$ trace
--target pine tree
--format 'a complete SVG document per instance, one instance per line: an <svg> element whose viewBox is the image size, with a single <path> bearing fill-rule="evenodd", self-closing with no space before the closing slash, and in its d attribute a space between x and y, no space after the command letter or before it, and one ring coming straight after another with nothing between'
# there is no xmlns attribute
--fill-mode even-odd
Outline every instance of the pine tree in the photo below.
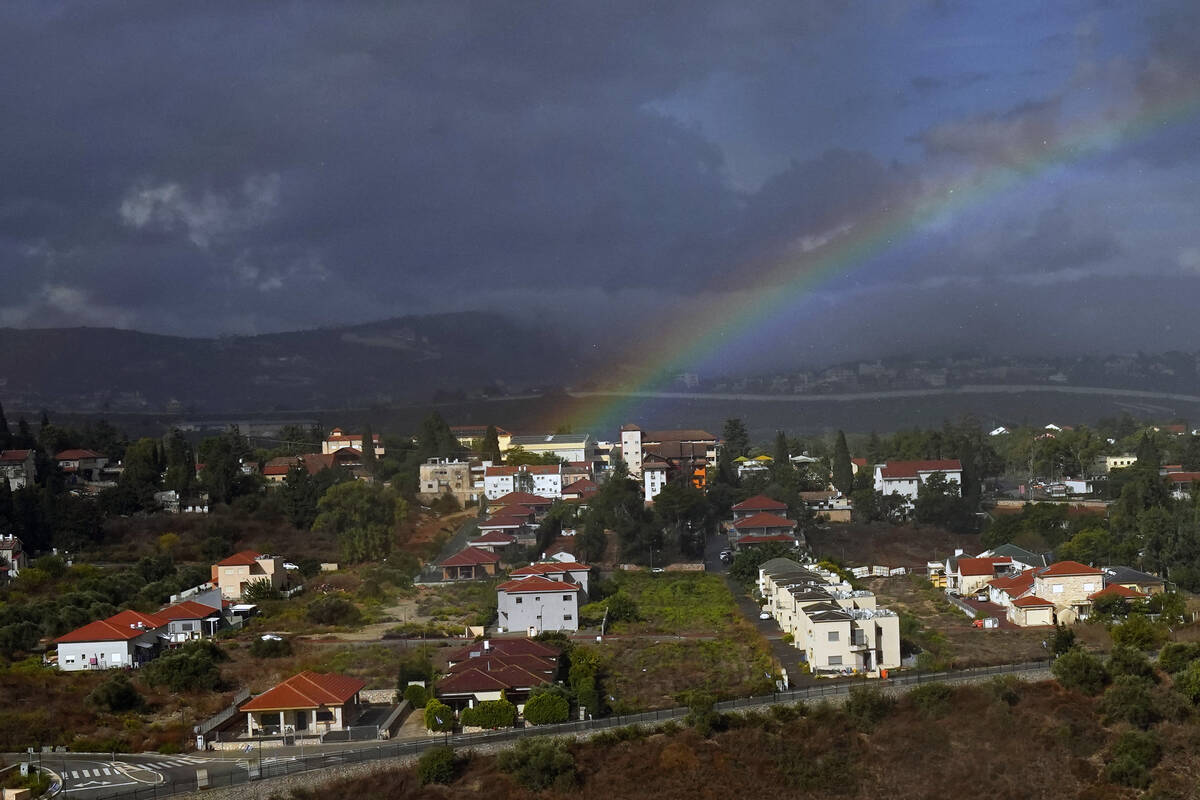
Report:
<svg viewBox="0 0 1200 800"><path fill-rule="evenodd" d="M7 420L3 408L2 404L0 404L0 450L7 449L11 438Z"/></svg>
<svg viewBox="0 0 1200 800"><path fill-rule="evenodd" d="M836 438L832 462L832 480L836 489L844 495L848 496L853 487L853 470L849 451L844 432L838 429Z"/></svg>
<svg viewBox="0 0 1200 800"><path fill-rule="evenodd" d="M499 464L501 460L501 453L497 428L493 425L488 425L482 445L481 450L482 459L491 461L495 464Z"/></svg>
<svg viewBox="0 0 1200 800"><path fill-rule="evenodd" d="M730 461L747 454L749 446L749 435L743 421L739 418L730 418L724 423L723 434L723 451L729 454Z"/></svg>
<svg viewBox="0 0 1200 800"><path fill-rule="evenodd" d="M376 456L374 444L374 436L371 425L368 423L364 428L362 436L362 462L364 467L369 474L373 474L376 464Z"/></svg>

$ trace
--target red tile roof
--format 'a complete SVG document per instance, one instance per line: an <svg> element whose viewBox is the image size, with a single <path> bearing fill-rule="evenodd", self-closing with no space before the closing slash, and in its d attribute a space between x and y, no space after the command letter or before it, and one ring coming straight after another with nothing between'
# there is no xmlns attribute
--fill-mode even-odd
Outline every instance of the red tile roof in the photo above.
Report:
<svg viewBox="0 0 1200 800"><path fill-rule="evenodd" d="M1014 606L1019 607L1053 607L1054 603L1036 596L1037 595L1029 595L1012 600Z"/></svg>
<svg viewBox="0 0 1200 800"><path fill-rule="evenodd" d="M480 536L470 540L469 544L473 545L478 544L510 544L514 542L515 538L498 530L493 530L487 532Z"/></svg>
<svg viewBox="0 0 1200 800"><path fill-rule="evenodd" d="M739 546L743 545L775 542L790 543L795 543L794 537L783 534L772 534L770 535L748 535L738 538L737 542Z"/></svg>
<svg viewBox="0 0 1200 800"><path fill-rule="evenodd" d="M240 711L264 711L317 708L342 705L351 700L367 684L356 678L338 674L325 674L306 671L291 677L269 690L253 698L239 707Z"/></svg>
<svg viewBox="0 0 1200 800"><path fill-rule="evenodd" d="M749 498L731 507L731 511L754 511L787 510L787 504L773 499L764 495L760 494Z"/></svg>
<svg viewBox="0 0 1200 800"><path fill-rule="evenodd" d="M499 585L498 590L511 594L516 593L549 592L575 592L580 590L580 586L535 575L511 580Z"/></svg>
<svg viewBox="0 0 1200 800"><path fill-rule="evenodd" d="M796 527L796 523L790 519L765 512L761 512L734 522L733 527L738 530L747 529L758 529L785 528L792 530Z"/></svg>
<svg viewBox="0 0 1200 800"><path fill-rule="evenodd" d="M491 655L534 655L542 658L557 659L560 654L559 650L543 643L527 638L508 638L487 640L488 648L484 649L485 642L476 642L461 648L447 655L447 661L451 663L463 662L473 657L486 654Z"/></svg>
<svg viewBox="0 0 1200 800"><path fill-rule="evenodd" d="M590 570L590 566L579 562L566 562L551 561L532 564L512 570L509 575L516 577L521 576L555 574L566 572L585 571Z"/></svg>
<svg viewBox="0 0 1200 800"><path fill-rule="evenodd" d="M851 462L855 465L861 467L866 467L868 462L866 458L851 458Z"/></svg>
<svg viewBox="0 0 1200 800"><path fill-rule="evenodd" d="M489 652L488 654L470 658L464 661L458 662L448 668L448 672L453 673L465 671L471 669L479 669L486 671L498 667L518 666L533 673L545 672L553 674L558 668L556 660L532 654L501 654Z"/></svg>
<svg viewBox="0 0 1200 800"><path fill-rule="evenodd" d="M942 472L953 472L962 470L961 462L956 459L944 459L940 460L898 461L885 463L881 469L881 477L886 478L896 479L903 478L916 479L921 473Z"/></svg>
<svg viewBox="0 0 1200 800"><path fill-rule="evenodd" d="M1011 597L1017 597L1026 592L1032 587L1037 571L1032 568L1014 576L1007 576L994 579L987 584L1005 592Z"/></svg>
<svg viewBox="0 0 1200 800"><path fill-rule="evenodd" d="M219 610L194 601L187 600L158 611L156 615L168 620L180 620L203 619L214 614L218 614Z"/></svg>
<svg viewBox="0 0 1200 800"><path fill-rule="evenodd" d="M695 442L699 443L720 441L717 437L707 431L694 429L680 429L676 430L645 431L642 436L643 442Z"/></svg>
<svg viewBox="0 0 1200 800"><path fill-rule="evenodd" d="M221 561L217 562L216 566L251 566L255 564L257 559L261 554L252 550L246 550L235 554Z"/></svg>
<svg viewBox="0 0 1200 800"><path fill-rule="evenodd" d="M1116 596L1128 599L1144 598L1147 595L1119 584L1112 584L1105 588L1088 596L1088 600L1094 600L1101 597L1110 596Z"/></svg>
<svg viewBox="0 0 1200 800"><path fill-rule="evenodd" d="M33 451L28 449L22 449L20 450L6 450L0 451L0 462L5 463L20 463L26 461Z"/></svg>
<svg viewBox="0 0 1200 800"><path fill-rule="evenodd" d="M958 573L962 576L973 576L994 575L996 565L1007 565L1013 563L1010 557L986 557L982 558L958 558Z"/></svg>
<svg viewBox="0 0 1200 800"><path fill-rule="evenodd" d="M524 519L528 519L532 517L533 513L532 509L527 506L516 504L511 505L506 505L498 509L491 515L492 517L507 516L518 517Z"/></svg>
<svg viewBox="0 0 1200 800"><path fill-rule="evenodd" d="M1039 577L1081 576L1088 575L1098 575L1102 574L1101 570L1097 568L1088 566L1075 561L1059 561L1043 569L1039 573Z"/></svg>
<svg viewBox="0 0 1200 800"><path fill-rule="evenodd" d="M485 477L504 476L510 476L522 473L531 474L561 474L561 469L560 465L521 465L519 466L490 466L485 468Z"/></svg>
<svg viewBox="0 0 1200 800"><path fill-rule="evenodd" d="M489 551L472 547L467 547L441 562L441 566L471 566L491 563L498 564L501 556Z"/></svg>
<svg viewBox="0 0 1200 800"><path fill-rule="evenodd" d="M528 517L521 517L496 514L486 521L477 524L480 530L494 530L504 528L518 528L528 524Z"/></svg>
<svg viewBox="0 0 1200 800"><path fill-rule="evenodd" d="M1176 472L1167 474L1167 478L1169 482L1177 484L1188 483L1193 483L1200 480L1200 472Z"/></svg>
<svg viewBox="0 0 1200 800"><path fill-rule="evenodd" d="M136 638L150 630L160 628L168 624L168 620L163 617L130 610L125 610L106 619L92 622L55 639L55 643L69 643L111 641L126 641Z"/></svg>
<svg viewBox="0 0 1200 800"><path fill-rule="evenodd" d="M459 672L453 673L436 684L436 691L438 695L459 694L472 694L480 692L491 692L508 689L528 689L548 682L547 676L534 673L517 666L508 666L485 671L478 668L469 668Z"/></svg>
<svg viewBox="0 0 1200 800"><path fill-rule="evenodd" d="M105 456L92 450L82 449L70 449L56 453L55 460L59 461L104 458Z"/></svg>

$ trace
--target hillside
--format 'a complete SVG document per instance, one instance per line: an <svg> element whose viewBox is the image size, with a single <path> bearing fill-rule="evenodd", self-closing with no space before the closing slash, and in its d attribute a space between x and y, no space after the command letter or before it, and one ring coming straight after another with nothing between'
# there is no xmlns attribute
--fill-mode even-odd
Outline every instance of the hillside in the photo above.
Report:
<svg viewBox="0 0 1200 800"><path fill-rule="evenodd" d="M488 385L510 392L561 382L576 365L572 353L561 344L497 314L466 312L401 318L361 325L214 339L163 336L116 329L0 329L0 402L10 408L87 412L198 411L205 412L331 408L430 401L439 396L464 391L478 393Z"/></svg>

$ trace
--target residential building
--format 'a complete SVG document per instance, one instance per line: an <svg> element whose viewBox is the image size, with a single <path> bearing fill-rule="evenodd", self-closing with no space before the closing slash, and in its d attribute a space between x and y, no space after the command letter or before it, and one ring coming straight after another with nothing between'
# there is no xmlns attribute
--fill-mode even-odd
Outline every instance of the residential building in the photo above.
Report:
<svg viewBox="0 0 1200 800"><path fill-rule="evenodd" d="M508 449L519 448L531 454L546 456L569 462L591 462L593 458L594 443L589 434L514 435L510 437Z"/></svg>
<svg viewBox="0 0 1200 800"><path fill-rule="evenodd" d="M560 553L557 557L514 569L510 573L510 577L517 578L532 576L538 576L574 584L580 588L585 598L588 591L591 566L577 562L567 554Z"/></svg>
<svg viewBox="0 0 1200 800"><path fill-rule="evenodd" d="M526 508L533 513L535 519L540 519L550 508L555 500L521 491L516 491L488 500L488 513L495 513L501 509L510 506L520 506Z"/></svg>
<svg viewBox="0 0 1200 800"><path fill-rule="evenodd" d="M1171 490L1173 498L1179 500L1187 500L1192 496L1193 488L1200 479L1200 472L1186 472L1180 471L1166 474L1166 480Z"/></svg>
<svg viewBox="0 0 1200 800"><path fill-rule="evenodd" d="M731 510L735 522L742 519L761 513L765 513L782 516L787 513L787 504L761 494L749 498L732 506Z"/></svg>
<svg viewBox="0 0 1200 800"><path fill-rule="evenodd" d="M882 671L900 666L899 619L895 612L878 607L874 594L864 590L855 590L838 576L812 564L805 565L790 559L779 558L769 560L759 567L759 590L767 601L764 610L771 614L784 632L792 635L793 644L802 651L801 657L813 673L835 674L852 672L881 675Z"/></svg>
<svg viewBox="0 0 1200 800"><path fill-rule="evenodd" d="M448 674L436 684L436 697L456 710L466 707L471 707L482 701L500 699L501 693L521 710L533 687L554 683L559 675L559 651L533 640L524 639L510 639L484 640L451 654L448 658Z"/></svg>
<svg viewBox="0 0 1200 800"><path fill-rule="evenodd" d="M740 456L733 460L736 465L737 473L739 478L761 474L769 472L775 460L770 456L764 454L751 458L744 456Z"/></svg>
<svg viewBox="0 0 1200 800"><path fill-rule="evenodd" d="M669 468L665 462L643 464L642 471L644 498L645 502L652 502L667 484Z"/></svg>
<svg viewBox="0 0 1200 800"><path fill-rule="evenodd" d="M223 619L220 607L213 607L194 600L186 600L161 610L156 616L168 621L166 635L168 643L176 645L189 641L213 637L223 624Z"/></svg>
<svg viewBox="0 0 1200 800"><path fill-rule="evenodd" d="M0 578L16 578L22 569L28 565L27 557L21 540L13 534L0 534Z"/></svg>
<svg viewBox="0 0 1200 800"><path fill-rule="evenodd" d="M263 467L262 474L269 484L278 484L283 482L290 471L296 467L302 467L311 477L326 469L343 468L357 477L363 477L360 473L362 466L362 451L356 448L344 447L328 453L313 453L279 457L269 460Z"/></svg>
<svg viewBox="0 0 1200 800"><path fill-rule="evenodd" d="M1049 566L1053 561L1051 553L1035 553L1019 546L1009 543L981 552L978 557L1006 557L1010 558L1016 570L1021 571L1029 569Z"/></svg>
<svg viewBox="0 0 1200 800"><path fill-rule="evenodd" d="M484 485L477 485L474 475L472 462L458 459L432 458L419 466L419 498L426 503L448 494L453 495L463 506L469 502L477 502L484 491Z"/></svg>
<svg viewBox="0 0 1200 800"><path fill-rule="evenodd" d="M293 676L241 705L238 710L246 714L248 735L275 735L291 731L298 735L319 735L334 731L342 731L352 726L361 709L360 692L367 684L356 678L338 674L327 674L305 671Z"/></svg>
<svg viewBox="0 0 1200 800"><path fill-rule="evenodd" d="M728 528L730 542L735 550L741 550L748 546L777 542L796 546L800 544L796 532L796 523L790 519L766 512L759 513L736 520Z"/></svg>
<svg viewBox="0 0 1200 800"><path fill-rule="evenodd" d="M599 487L594 481L589 478L585 478L570 483L564 486L561 499L585 504L599 491Z"/></svg>
<svg viewBox="0 0 1200 800"><path fill-rule="evenodd" d="M363 433L354 434L345 432L340 428L334 428L322 443L322 453L328 455L344 448L351 448L363 452ZM376 457L383 457L387 453L381 443L381 438L379 434L371 434Z"/></svg>
<svg viewBox="0 0 1200 800"><path fill-rule="evenodd" d="M468 541L468 546L474 548L486 550L499 553L506 550L517 541L516 537L510 534L497 530L493 530L482 534L475 538Z"/></svg>
<svg viewBox="0 0 1200 800"><path fill-rule="evenodd" d="M1097 470L1106 474L1115 469L1122 469L1130 467L1137 463L1137 455L1129 453L1102 456L1097 459L1095 466Z"/></svg>
<svg viewBox="0 0 1200 800"><path fill-rule="evenodd" d="M7 478L11 491L21 489L33 483L36 477L35 451L31 449L11 449L0 451L0 479Z"/></svg>
<svg viewBox="0 0 1200 800"><path fill-rule="evenodd" d="M1014 599L1007 609L1006 616L1012 623L1022 627L1043 626L1049 626L1055 624L1055 603L1035 595L1031 594Z"/></svg>
<svg viewBox="0 0 1200 800"><path fill-rule="evenodd" d="M551 465L521 465L517 466L495 465L485 467L484 476L484 494L491 501L508 494L518 492L531 493L544 498L558 499L562 497L563 481L562 467L559 463Z"/></svg>
<svg viewBox="0 0 1200 800"><path fill-rule="evenodd" d="M104 455L91 450L81 449L70 449L56 453L55 460L60 470L70 479L80 482L97 482L101 480L101 473L110 460Z"/></svg>
<svg viewBox="0 0 1200 800"><path fill-rule="evenodd" d="M984 589L990 581L996 578L1011 575L1014 570L1012 558L1005 556L992 556L988 557L955 557L947 560L946 569L946 592L967 596Z"/></svg>
<svg viewBox="0 0 1200 800"><path fill-rule="evenodd" d="M1152 595L1164 593L1166 586L1166 582L1162 577L1123 566L1102 566L1104 586L1108 587L1116 585L1135 591L1143 595Z"/></svg>
<svg viewBox="0 0 1200 800"><path fill-rule="evenodd" d="M167 640L168 619L158 615L126 610L105 619L92 622L55 639L57 647L58 668L63 671L78 671L117 668L136 668L154 658Z"/></svg>
<svg viewBox="0 0 1200 800"><path fill-rule="evenodd" d="M232 600L240 600L248 584L259 581L267 581L273 590L281 590L286 584L287 578L282 559L249 550L245 550L216 563L211 569L211 580L220 590L223 597Z"/></svg>
<svg viewBox="0 0 1200 800"><path fill-rule="evenodd" d="M643 431L638 425L628 424L621 427L621 454L632 476L641 478L647 454L652 454L674 468L690 470L693 481L700 480L700 475L708 467L716 464L720 440L709 432L701 430L673 430Z"/></svg>
<svg viewBox="0 0 1200 800"><path fill-rule="evenodd" d="M449 427L452 433L460 444L465 448L477 447L485 440L488 426L466 425ZM510 432L497 426L496 430L500 453L504 453L509 449L512 436Z"/></svg>
<svg viewBox="0 0 1200 800"><path fill-rule="evenodd" d="M1089 596L1103 588L1103 573L1100 569L1072 561L1061 561L1036 571L1032 594L1051 601L1055 607L1055 621L1068 624L1087 618L1091 607Z"/></svg>
<svg viewBox="0 0 1200 800"><path fill-rule="evenodd" d="M538 575L528 575L515 578L502 584L497 588L498 614L498 627L504 631L526 631L531 636L547 631L574 631L578 629L578 611L580 604L581 585Z"/></svg>
<svg viewBox="0 0 1200 800"><path fill-rule="evenodd" d="M898 493L912 503L917 497L919 487L927 482L935 474L942 474L947 482L961 485L962 477L962 463L956 459L943 459L941 460L907 461L898 461L875 465L874 472L874 489L886 495Z"/></svg>
<svg viewBox="0 0 1200 800"><path fill-rule="evenodd" d="M441 564L443 575L443 580L448 581L480 579L497 575L499 570L500 556L491 550L469 546L447 558Z"/></svg>

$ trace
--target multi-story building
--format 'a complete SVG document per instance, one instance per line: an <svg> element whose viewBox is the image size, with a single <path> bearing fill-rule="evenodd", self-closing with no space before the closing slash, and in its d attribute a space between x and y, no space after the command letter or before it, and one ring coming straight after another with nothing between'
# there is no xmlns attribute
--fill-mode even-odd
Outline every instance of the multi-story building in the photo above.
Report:
<svg viewBox="0 0 1200 800"><path fill-rule="evenodd" d="M452 495L462 504L479 500L484 490L484 485L476 485L472 462L454 459L432 458L419 466L419 498L426 503L448 494Z"/></svg>
<svg viewBox="0 0 1200 800"><path fill-rule="evenodd" d="M274 590L282 589L286 583L286 572L282 559L248 550L240 552L218 562L211 569L211 580L220 590L223 597L232 600L240 599L247 585L254 582L266 580Z"/></svg>
<svg viewBox="0 0 1200 800"><path fill-rule="evenodd" d="M924 484L935 474L942 474L947 482L962 485L962 465L958 459L941 459L943 460L899 461L875 465L874 472L874 489L887 496L895 492L906 498L910 503L916 500L920 486Z"/></svg>
<svg viewBox="0 0 1200 800"><path fill-rule="evenodd" d="M563 481L563 468L560 464L549 465L489 466L484 469L484 494L490 501L508 494L518 492L533 494L545 498L557 499L562 497Z"/></svg>
<svg viewBox="0 0 1200 800"><path fill-rule="evenodd" d="M0 579L7 578L16 578L19 574L21 569L27 566L27 557L24 551L24 547L20 539L14 535L4 534L0 536Z"/></svg>
<svg viewBox="0 0 1200 800"><path fill-rule="evenodd" d="M31 449L13 449L0 451L0 478L7 478L10 489L15 490L21 489L33 483L36 477L35 451Z"/></svg>
<svg viewBox="0 0 1200 800"><path fill-rule="evenodd" d="M540 575L526 575L503 583L497 589L498 613L498 626L505 631L525 631L532 635L547 631L569 630L574 631L578 629L578 612L582 587L577 584Z"/></svg>
<svg viewBox="0 0 1200 800"><path fill-rule="evenodd" d="M548 456L569 462L591 462L593 458L594 443L589 434L559 434L510 436L508 449L520 448L526 452L542 456Z"/></svg>
<svg viewBox="0 0 1200 800"><path fill-rule="evenodd" d="M365 453L363 445L363 434L346 433L340 428L334 428L322 443L322 454L331 454L343 448L351 448ZM379 434L373 434L372 438L376 456L381 457L385 455L385 450L381 443L381 438Z"/></svg>
<svg viewBox="0 0 1200 800"><path fill-rule="evenodd" d="M706 468L716 464L720 442L719 438L704 430L677 430L643 431L638 425L628 424L621 427L621 454L632 476L640 478L648 456L659 462L668 464L672 469L688 469L694 483L700 480L699 489L704 487L703 477Z"/></svg>
<svg viewBox="0 0 1200 800"><path fill-rule="evenodd" d="M773 616L784 632L792 634L794 646L802 651L802 659L815 674L854 672L878 675L884 670L900 666L899 619L895 612L878 607L873 592L855 589L836 575L814 565L804 565L791 559L777 558L764 563L759 570L759 589L766 601L764 609Z"/></svg>

